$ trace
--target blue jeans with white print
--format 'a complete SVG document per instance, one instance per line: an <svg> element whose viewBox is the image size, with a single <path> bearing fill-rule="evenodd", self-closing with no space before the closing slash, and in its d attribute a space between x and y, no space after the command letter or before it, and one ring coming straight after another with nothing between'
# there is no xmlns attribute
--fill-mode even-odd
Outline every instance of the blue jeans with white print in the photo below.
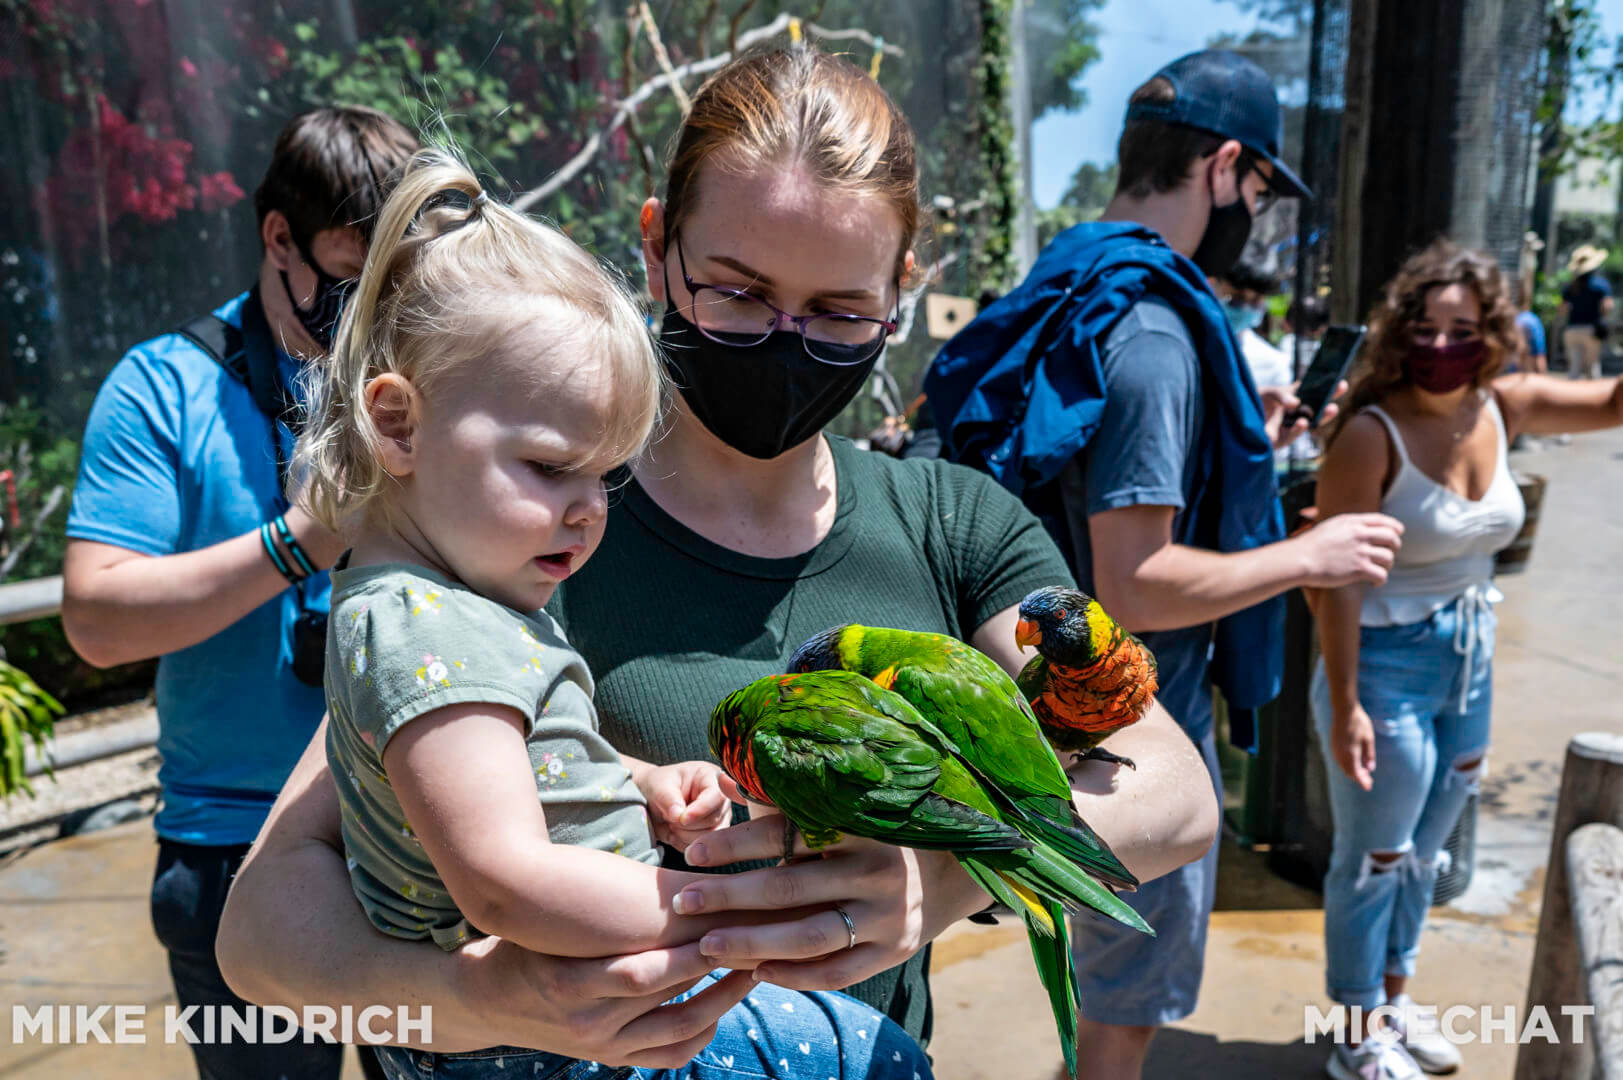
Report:
<svg viewBox="0 0 1623 1080"><path fill-rule="evenodd" d="M1421 933L1445 853L1443 847L1479 777L1490 739L1491 679L1495 618L1490 607L1474 595L1462 602L1452 602L1418 623L1360 629L1358 696L1373 725L1376 767L1367 793L1342 771L1329 750L1332 724L1329 688L1322 659L1313 675L1312 698L1316 726L1325 757L1334 827L1332 858L1324 884L1327 992L1336 1003L1370 1009L1385 1003L1383 975L1413 976ZM1384 863L1371 853L1399 853L1397 860Z"/></svg>
<svg viewBox="0 0 1623 1080"><path fill-rule="evenodd" d="M901 1027L858 1000L837 992L798 992L762 982L722 1018L713 1041L690 1063L675 1069L613 1067L539 1051L502 1047L461 1054L437 1054L395 1047L378 1047L378 1055L390 1080L486 1080L492 1078L535 1080L931 1080L932 1074L925 1052ZM680 1000L703 989L725 973L720 971L706 978Z"/></svg>

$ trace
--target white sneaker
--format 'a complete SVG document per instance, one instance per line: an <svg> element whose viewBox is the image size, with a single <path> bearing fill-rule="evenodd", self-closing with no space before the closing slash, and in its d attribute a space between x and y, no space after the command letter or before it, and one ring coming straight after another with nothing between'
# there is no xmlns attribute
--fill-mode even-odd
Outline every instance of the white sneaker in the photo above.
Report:
<svg viewBox="0 0 1623 1080"><path fill-rule="evenodd" d="M1422 1080L1424 1074L1409 1054L1397 1040L1372 1037L1367 1039L1355 1049L1350 1049L1344 1044L1335 1044L1326 1066L1326 1073L1335 1080Z"/></svg>
<svg viewBox="0 0 1623 1080"><path fill-rule="evenodd" d="M1402 1044L1422 1070L1429 1074L1442 1075L1453 1073L1460 1068L1462 1061L1459 1051L1443 1034L1437 1024L1437 1011L1433 1009L1420 1010L1406 993L1392 999L1389 1004L1400 1012L1395 1022Z"/></svg>

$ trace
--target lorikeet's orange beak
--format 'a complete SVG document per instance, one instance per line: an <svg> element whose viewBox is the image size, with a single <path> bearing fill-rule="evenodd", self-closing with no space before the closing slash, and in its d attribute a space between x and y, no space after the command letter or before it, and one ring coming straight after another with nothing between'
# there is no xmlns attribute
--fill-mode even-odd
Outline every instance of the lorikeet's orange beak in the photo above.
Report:
<svg viewBox="0 0 1623 1080"><path fill-rule="evenodd" d="M1022 618L1017 621L1015 639L1018 647L1036 647L1042 643L1042 633L1037 623L1032 620Z"/></svg>

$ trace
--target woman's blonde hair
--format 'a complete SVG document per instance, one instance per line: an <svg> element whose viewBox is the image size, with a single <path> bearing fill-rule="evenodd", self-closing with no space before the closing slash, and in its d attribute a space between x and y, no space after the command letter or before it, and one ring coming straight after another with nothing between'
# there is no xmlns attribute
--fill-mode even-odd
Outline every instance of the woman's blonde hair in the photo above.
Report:
<svg viewBox="0 0 1623 1080"><path fill-rule="evenodd" d="M489 198L468 166L451 152L437 148L415 154L381 210L358 286L346 305L331 354L315 368L307 418L295 452L293 470L301 502L320 522L335 530L364 516L388 482L380 454L381 439L364 399L369 381L388 372L407 378L426 398L446 376L488 357L518 323L537 317L537 300L555 312L561 307L574 319L567 333L603 358L611 419L590 456L621 462L641 451L658 419L666 389L665 377L644 315L621 274L598 262L557 228L531 218Z"/></svg>
<svg viewBox="0 0 1623 1080"><path fill-rule="evenodd" d="M1413 342L1414 328L1425 317L1427 300L1433 290L1458 283L1470 289L1481 307L1480 331L1487 353L1472 382L1477 388L1486 385L1525 349L1524 341L1515 324L1516 314L1505 278L1492 256L1440 239L1409 257L1386 287L1384 295L1370 315L1368 336L1350 380L1350 387L1326 441L1333 442L1350 418L1371 404L1377 404L1410 382L1402 363Z"/></svg>

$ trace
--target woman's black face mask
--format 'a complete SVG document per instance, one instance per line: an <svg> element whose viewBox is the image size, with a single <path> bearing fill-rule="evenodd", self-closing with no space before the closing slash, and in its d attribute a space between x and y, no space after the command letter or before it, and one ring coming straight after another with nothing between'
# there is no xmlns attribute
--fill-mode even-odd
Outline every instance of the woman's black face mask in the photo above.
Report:
<svg viewBox="0 0 1623 1080"><path fill-rule="evenodd" d="M694 416L715 436L734 449L757 459L771 459L815 436L855 398L874 369L884 348L872 344L843 346L823 344L819 348L850 356L847 363L823 361L808 354L801 332L777 329L760 342L741 346L724 344L706 336L668 298L660 337L665 366ZM671 297L669 274L665 271L666 296Z"/></svg>
<svg viewBox="0 0 1623 1080"><path fill-rule="evenodd" d="M763 341L749 346L729 346L706 337L668 300L662 328L661 343L666 368L694 416L716 437L740 452L759 459L771 459L815 436L855 398L876 366L882 348L847 346L855 362L838 366L807 355L799 332L776 330ZM860 362L855 359L871 349L873 354Z"/></svg>

